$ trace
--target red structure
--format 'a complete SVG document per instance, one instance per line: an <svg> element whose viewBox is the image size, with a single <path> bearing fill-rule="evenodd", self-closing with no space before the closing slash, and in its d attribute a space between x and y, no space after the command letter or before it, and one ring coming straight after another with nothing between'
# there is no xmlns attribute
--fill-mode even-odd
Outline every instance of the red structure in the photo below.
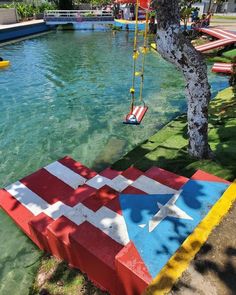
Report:
<svg viewBox="0 0 236 295"><path fill-rule="evenodd" d="M108 291L113 295L134 295L141 294L154 278L181 244L182 234L178 245L175 240L169 238L174 234L170 230L179 224L179 219L186 222L186 234L193 230L200 220L209 209L211 203L215 202L229 186L229 182L201 171L196 172L191 179L183 177L157 167L153 167L144 172L132 167L120 172L107 167L99 174L67 156L40 169L36 172L0 190L0 206L16 223L40 249L50 253L56 257L68 262L70 266L77 268L86 273L90 279L100 288ZM162 245L171 250L171 253L163 255L161 249ZM198 214L196 210L196 201L202 202ZM163 228L163 232L157 234Z"/></svg>
<svg viewBox="0 0 236 295"><path fill-rule="evenodd" d="M220 40L213 41L206 44L200 45L195 47L198 51L203 52L221 47L225 47L224 46L236 43L236 34L235 34L231 32L219 29L207 28L199 28L198 30L209 35L219 39Z"/></svg>
<svg viewBox="0 0 236 295"><path fill-rule="evenodd" d="M236 64L228 63L214 63L213 67L212 68L212 72L221 73L228 74L232 74L233 72L233 66L236 66Z"/></svg>
<svg viewBox="0 0 236 295"><path fill-rule="evenodd" d="M148 9L149 11L151 2L150 0L140 0L138 1L139 3L139 7L141 7L141 8L146 10ZM136 4L137 2L137 0L117 0L114 2L118 3L123 4Z"/></svg>

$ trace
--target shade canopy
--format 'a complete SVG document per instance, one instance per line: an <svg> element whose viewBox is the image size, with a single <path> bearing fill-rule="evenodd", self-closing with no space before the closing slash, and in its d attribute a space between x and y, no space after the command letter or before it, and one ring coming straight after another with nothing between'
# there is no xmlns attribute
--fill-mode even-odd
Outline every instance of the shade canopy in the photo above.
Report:
<svg viewBox="0 0 236 295"><path fill-rule="evenodd" d="M139 0L139 7L144 8L142 9L148 10L146 9L150 10L150 2L152 1L148 0ZM124 4L136 4L137 1L135 0L115 0L115 3Z"/></svg>

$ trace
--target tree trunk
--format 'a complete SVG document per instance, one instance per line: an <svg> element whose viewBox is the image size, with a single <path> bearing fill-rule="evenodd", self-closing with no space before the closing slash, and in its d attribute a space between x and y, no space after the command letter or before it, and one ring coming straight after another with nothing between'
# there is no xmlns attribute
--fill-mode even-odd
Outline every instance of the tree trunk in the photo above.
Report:
<svg viewBox="0 0 236 295"><path fill-rule="evenodd" d="M208 144L208 106L211 94L207 74L207 68L201 54L197 52L189 40L181 33L180 23L179 0L154 0L152 6L156 11L158 23L157 24L157 48L162 57L176 66L183 74L186 81L186 92L188 109L187 113L188 121L189 144L188 149L190 155L196 158L202 159L211 157L212 153Z"/></svg>
<svg viewBox="0 0 236 295"><path fill-rule="evenodd" d="M208 14L212 12L212 8L211 10L212 6L211 8L212 4L212 0L209 1L208 11L207 12Z"/></svg>

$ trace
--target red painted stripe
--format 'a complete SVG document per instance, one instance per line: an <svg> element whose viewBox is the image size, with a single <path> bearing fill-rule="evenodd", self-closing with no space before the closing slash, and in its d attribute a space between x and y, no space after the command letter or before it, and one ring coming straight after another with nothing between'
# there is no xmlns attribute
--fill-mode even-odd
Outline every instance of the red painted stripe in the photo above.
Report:
<svg viewBox="0 0 236 295"><path fill-rule="evenodd" d="M140 170L134 167L129 167L129 168L125 170L122 174L122 176L126 177L126 178L131 180L134 181L139 177L145 173Z"/></svg>
<svg viewBox="0 0 236 295"><path fill-rule="evenodd" d="M144 116L148 109L148 107L138 106L134 106L133 109L132 115L133 113L136 117L137 122L135 123L130 123L128 119L128 118L130 114L130 113L127 115L123 123L126 124L140 124ZM143 110L139 113L141 114L138 114L140 109L141 110Z"/></svg>
<svg viewBox="0 0 236 295"><path fill-rule="evenodd" d="M79 174L85 178L89 179L92 178L98 174L94 171L85 166L79 162L77 162L71 158L67 156L57 161L59 162L67 167L76 173Z"/></svg>
<svg viewBox="0 0 236 295"><path fill-rule="evenodd" d="M77 230L78 226L74 223L62 215L61 217L56 220L47 227L47 233L49 246L53 255L58 258L66 261L70 264L74 266L80 267L80 263L76 259L77 257L75 253L74 254L71 247L71 243L69 238L69 234Z"/></svg>
<svg viewBox="0 0 236 295"><path fill-rule="evenodd" d="M77 204L82 202L86 199L90 197L92 195L97 191L97 189L89 186L85 184L74 191L73 192L73 193L68 196L65 203L69 206L73 207Z"/></svg>
<svg viewBox="0 0 236 295"><path fill-rule="evenodd" d="M220 182L230 184L230 182L226 180L208 173L201 170L197 170L197 172L190 178L193 180L203 180L207 181Z"/></svg>
<svg viewBox="0 0 236 295"><path fill-rule="evenodd" d="M236 43L236 40L228 39L221 39L223 40L214 41L209 43L205 45L196 46L195 48L200 51L202 52L205 51L219 47L227 45L232 43Z"/></svg>
<svg viewBox="0 0 236 295"><path fill-rule="evenodd" d="M220 73L224 73L231 74L233 71L230 69L218 67L213 67L212 70L212 72Z"/></svg>
<svg viewBox="0 0 236 295"><path fill-rule="evenodd" d="M106 204L111 200L118 197L118 192L117 192L111 188L109 186L105 185L88 198L83 201L82 203L87 207L95 212L100 208Z"/></svg>
<svg viewBox="0 0 236 295"><path fill-rule="evenodd" d="M116 177L122 173L122 171L118 171L113 169L109 167L107 168L98 174L109 179L112 179Z"/></svg>
<svg viewBox="0 0 236 295"><path fill-rule="evenodd" d="M158 167L153 167L151 168L145 172L145 176L149 177L165 185L177 190L181 188L188 180L188 178L181 176L178 175L172 172L170 172Z"/></svg>
<svg viewBox="0 0 236 295"><path fill-rule="evenodd" d="M18 201L6 191L4 189L0 189L0 206L13 220L21 229L21 230L25 232L27 236L31 237L30 229L28 223L33 217L34 219L34 215L28 210Z"/></svg>
<svg viewBox="0 0 236 295"><path fill-rule="evenodd" d="M124 191L123 189L122 194L144 194L146 195L147 193L134 187L131 186L127 187Z"/></svg>
<svg viewBox="0 0 236 295"><path fill-rule="evenodd" d="M75 244L85 248L91 255L94 255L112 269L116 268L114 264L114 259L117 253L124 247L118 243L111 238L100 230L89 223L85 222L77 227L75 231L70 235L72 240L76 243ZM86 265L86 257L83 257L84 261Z"/></svg>
<svg viewBox="0 0 236 295"><path fill-rule="evenodd" d="M137 114L140 110L141 109L142 109L141 113L137 116L137 120L140 124L144 116L148 109L148 107L138 107L138 109Z"/></svg>
<svg viewBox="0 0 236 295"><path fill-rule="evenodd" d="M119 200L119 197L117 197L113 199L107 203L106 204L105 206L115 212L121 215L122 215L122 211Z"/></svg>
<svg viewBox="0 0 236 295"><path fill-rule="evenodd" d="M21 182L31 190L37 194L46 201L50 204L52 204L58 201L61 201L68 205L67 198L72 194L74 190L68 185L63 182L56 177L54 176L44 169L41 169L36 172L22 179Z"/></svg>
<svg viewBox="0 0 236 295"><path fill-rule="evenodd" d="M77 259L81 263L80 268L83 272L87 273L89 278L98 285L109 291L112 294L118 295L125 294L118 279L115 268L115 256L119 253L122 248L123 247L101 231L96 228L87 222L84 222L83 224L77 227L76 231L70 234L70 239L72 247L74 253L76 253Z"/></svg>
<svg viewBox="0 0 236 295"><path fill-rule="evenodd" d="M236 36L235 34L228 31L227 31L220 29L214 29L202 28L197 29L202 32L217 38L220 39L225 39L229 38L233 39L235 38L236 40Z"/></svg>
<svg viewBox="0 0 236 295"><path fill-rule="evenodd" d="M211 29L210 29L203 28L199 30L211 36L215 37L219 39L224 39L228 37L227 33L226 35L225 32L218 32L217 30Z"/></svg>
<svg viewBox="0 0 236 295"><path fill-rule="evenodd" d="M229 32L231 31L227 31L220 29L215 29L216 32L220 32L219 33L224 35L226 37L224 38L229 38L234 39L235 38L236 40L236 34Z"/></svg>
<svg viewBox="0 0 236 295"><path fill-rule="evenodd" d="M232 66L233 68L234 64L224 63L214 63L213 68L212 66L212 71L214 72L229 73L229 74L233 72Z"/></svg>
<svg viewBox="0 0 236 295"><path fill-rule="evenodd" d="M143 292L152 280L152 278L136 248L132 242L131 242L123 248L116 257L116 266L117 272L121 282L122 282L125 290L125 294L127 295L142 294Z"/></svg>
<svg viewBox="0 0 236 295"><path fill-rule="evenodd" d="M230 43L230 42L234 42L234 40L224 39L220 39L222 40L219 40L211 42L208 43L203 45L197 46L197 48L206 48L210 47L214 48L215 46L219 46Z"/></svg>
<svg viewBox="0 0 236 295"><path fill-rule="evenodd" d="M51 253L51 250L48 242L47 233L47 229L48 225L52 223L54 220L45 214L43 213L41 213L30 220L29 225L29 226L33 241L37 244L40 249L43 250L48 251L46 252Z"/></svg>

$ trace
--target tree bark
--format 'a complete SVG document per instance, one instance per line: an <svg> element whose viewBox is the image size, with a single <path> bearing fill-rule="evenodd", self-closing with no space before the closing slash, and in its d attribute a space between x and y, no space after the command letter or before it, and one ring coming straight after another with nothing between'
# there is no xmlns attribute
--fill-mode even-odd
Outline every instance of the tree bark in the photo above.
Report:
<svg viewBox="0 0 236 295"><path fill-rule="evenodd" d="M190 155L200 159L212 157L212 153L208 143L208 107L211 95L207 74L207 67L201 54L197 52L191 43L182 33L180 25L180 17L179 0L155 0L152 4L153 7L156 11L158 23L157 24L157 45L158 51L164 59L175 65L183 74L186 81L186 91L188 111L187 110L189 143L188 150Z"/></svg>

